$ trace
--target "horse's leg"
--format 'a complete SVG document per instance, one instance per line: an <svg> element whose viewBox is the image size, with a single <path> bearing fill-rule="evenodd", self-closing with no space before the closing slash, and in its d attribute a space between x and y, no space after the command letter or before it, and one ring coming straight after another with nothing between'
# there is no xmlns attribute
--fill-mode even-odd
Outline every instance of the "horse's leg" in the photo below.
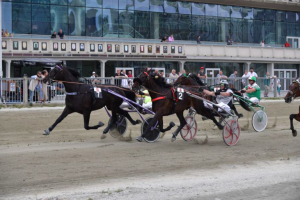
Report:
<svg viewBox="0 0 300 200"><path fill-rule="evenodd" d="M238 117L239 118L243 117L243 114L240 114L238 113L236 108L234 104L232 104L231 108Z"/></svg>
<svg viewBox="0 0 300 200"><path fill-rule="evenodd" d="M162 117L158 120L158 124L159 126L160 132L165 132L170 130L173 129L171 128L175 126L174 122L170 122L168 127L164 129L163 128L163 117Z"/></svg>
<svg viewBox="0 0 300 200"><path fill-rule="evenodd" d="M187 124L185 119L183 115L183 111L179 111L181 112L177 112L176 114L180 121L180 126L178 126L178 127L173 134L171 141L173 141L171 142L175 141L178 134L183 127Z"/></svg>
<svg viewBox="0 0 300 200"><path fill-rule="evenodd" d="M57 119L54 123L54 124L51 125L48 129L44 130L44 134L42 135L49 135L50 133L56 126L58 124L68 115L74 111L69 111L71 110L67 107L66 106L62 113Z"/></svg>
<svg viewBox="0 0 300 200"><path fill-rule="evenodd" d="M297 136L297 132L294 128L293 123L293 119L294 119L300 122L300 105L299 108L299 113L297 114L291 114L290 117L290 128L292 131L293 136L296 137Z"/></svg>
<svg viewBox="0 0 300 200"><path fill-rule="evenodd" d="M130 121L132 125L135 125L141 123L141 120L136 119L138 120L133 120L132 118L127 111L124 110L123 111L120 107L117 112L119 114L125 117Z"/></svg>
<svg viewBox="0 0 300 200"><path fill-rule="evenodd" d="M207 117L213 121L217 127L221 130L224 128L221 124L222 123L220 123L216 120L214 115L213 114L209 114Z"/></svg>
<svg viewBox="0 0 300 200"><path fill-rule="evenodd" d="M89 110L85 110L83 114L84 120L84 128L87 130L94 129L98 129L98 128L103 126L104 124L101 122L97 123L99 124L94 126L89 126L90 117L91 111Z"/></svg>
<svg viewBox="0 0 300 200"><path fill-rule="evenodd" d="M142 142L144 137L148 135L149 133L149 132L154 125L155 127L156 122L160 120L161 117L162 119L163 113L159 112L156 112L153 118L148 125L146 129L141 136L137 137L136 140L140 142Z"/></svg>

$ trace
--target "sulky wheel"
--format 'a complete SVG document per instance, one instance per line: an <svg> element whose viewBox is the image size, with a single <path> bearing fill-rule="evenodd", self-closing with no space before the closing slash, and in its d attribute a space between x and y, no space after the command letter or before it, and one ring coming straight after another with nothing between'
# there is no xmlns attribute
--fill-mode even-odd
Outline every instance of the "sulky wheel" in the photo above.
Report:
<svg viewBox="0 0 300 200"><path fill-rule="evenodd" d="M120 135L124 135L126 133L127 127L127 120L124 116L117 114L117 121L109 130L110 135L115 138L119 137ZM110 124L111 119L110 117L108 124L109 122Z"/></svg>
<svg viewBox="0 0 300 200"><path fill-rule="evenodd" d="M160 136L160 132L158 128L158 126L154 127L156 128L151 128L149 132L144 138L145 141L149 143L155 142L159 137ZM148 125L151 121L154 118L152 117L148 117L148 119L147 117L143 123L142 122L141 129L142 135L143 135L145 130L147 129Z"/></svg>
<svg viewBox="0 0 300 200"><path fill-rule="evenodd" d="M264 131L267 126L268 120L267 114L264 111L260 110L255 112L252 118L252 125L254 130L258 132Z"/></svg>
<svg viewBox="0 0 300 200"><path fill-rule="evenodd" d="M188 141L189 141L193 140L196 135L197 131L197 123L193 116L187 116L185 119L187 123L182 129L181 128L180 134L183 140Z"/></svg>
<svg viewBox="0 0 300 200"><path fill-rule="evenodd" d="M229 119L225 121L228 123L225 123L225 125L223 129L223 139L225 143L229 146L234 146L238 142L240 135L240 128L238 122L238 120Z"/></svg>

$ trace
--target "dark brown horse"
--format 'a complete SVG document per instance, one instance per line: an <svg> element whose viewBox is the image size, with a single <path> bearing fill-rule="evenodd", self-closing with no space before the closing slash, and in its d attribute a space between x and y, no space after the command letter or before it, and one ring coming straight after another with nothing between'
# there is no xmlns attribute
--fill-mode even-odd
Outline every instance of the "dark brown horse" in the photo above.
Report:
<svg viewBox="0 0 300 200"><path fill-rule="evenodd" d="M164 78L155 73L152 69L147 71L143 72L134 79L134 83L132 89L136 92L140 90L141 85L145 86L148 90L153 102L152 105L152 110L156 113L153 119L150 123L145 131L141 136L136 139L141 142L143 138L148 134L150 130L155 124L158 121L159 128L161 132L165 132L167 129L170 130L170 126L163 130L163 116L171 115L175 112L180 122L180 125L173 134L172 141L176 140L176 137L180 131L186 124L183 112L191 107L194 107L198 114L204 115L215 122L216 125L222 130L223 126L215 120L213 114L204 107L203 101L195 99L191 97L184 92L181 100L176 99L175 90L171 85L166 84ZM181 88L191 91L196 93L198 91L195 88L186 86L181 86Z"/></svg>
<svg viewBox="0 0 300 200"><path fill-rule="evenodd" d="M62 81L66 90L66 97L65 102L66 106L63 111L63 112L58 118L53 125L46 129L44 135L49 135L50 133L56 126L59 123L68 115L75 112L82 114L84 119L84 128L87 130L93 129L97 129L105 124L99 121L99 124L94 126L89 126L90 115L92 111L100 109L105 106L112 111L112 119L108 126L103 130L103 134L107 133L117 120L117 114L125 116L133 125L137 124L141 122L138 120L134 121L127 112L123 110L119 107L123 101L122 99L106 91L109 89L135 102L135 93L131 91L127 90L115 86L103 85L99 87L102 89L102 98L95 98L93 88L90 84L84 84L80 83L78 79L81 76L78 72L69 68L61 66L55 66L44 79L44 83L49 82L52 80L58 80ZM102 135L102 139L104 139L106 135Z"/></svg>
<svg viewBox="0 0 300 200"><path fill-rule="evenodd" d="M289 86L289 90L284 99L286 103L291 103L293 99L294 99L300 96L300 83L297 81L295 81ZM290 117L290 128L292 131L293 136L295 137L297 136L297 132L294 128L293 123L293 119L294 119L300 122L300 105L299 108L299 113L297 114L291 114Z"/></svg>

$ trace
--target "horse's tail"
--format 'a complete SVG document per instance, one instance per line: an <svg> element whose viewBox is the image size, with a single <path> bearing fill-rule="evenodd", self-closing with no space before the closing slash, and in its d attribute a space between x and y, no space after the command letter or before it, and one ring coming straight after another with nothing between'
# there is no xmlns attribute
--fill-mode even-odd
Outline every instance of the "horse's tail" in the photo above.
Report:
<svg viewBox="0 0 300 200"><path fill-rule="evenodd" d="M248 104L245 102L241 100L239 102L242 108L248 111L252 111L251 110ZM242 97L242 94L235 89L232 89L235 95Z"/></svg>

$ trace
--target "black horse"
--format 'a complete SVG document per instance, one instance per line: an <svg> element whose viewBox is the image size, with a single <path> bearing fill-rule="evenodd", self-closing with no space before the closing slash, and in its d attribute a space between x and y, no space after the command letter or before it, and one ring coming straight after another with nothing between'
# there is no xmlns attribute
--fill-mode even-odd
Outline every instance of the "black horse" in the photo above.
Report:
<svg viewBox="0 0 300 200"><path fill-rule="evenodd" d="M147 70L149 71L142 72L138 77L134 79L134 83L132 89L137 92L139 90L141 85L145 86L148 90L153 102L152 108L155 113L155 115L152 120L147 127L147 128L141 136L136 139L140 142L149 132L151 128L155 125L156 121L160 122L159 123L160 132L164 132L171 129L170 126L165 129L162 128L163 122L163 116L170 115L176 113L176 114L180 121L180 125L173 134L172 141L176 140L176 137L182 128L187 124L183 116L183 112L191 107L194 107L198 114L208 116L208 118L214 121L217 126L221 129L224 127L221 124L217 122L211 112L207 110L204 106L203 101L191 97L185 93L182 94L182 100L177 100L175 93L175 89L170 85L165 83L164 78L160 76L151 70ZM195 93L199 90L194 90L196 88L185 86L181 87L185 89Z"/></svg>
<svg viewBox="0 0 300 200"><path fill-rule="evenodd" d="M206 86L197 75L193 74L189 74L189 76L187 77L182 75L174 82L174 86L186 85L191 86L196 86L197 88L201 88L200 87L207 90L210 90L209 86ZM230 107L239 118L244 116L243 115L243 114L238 113L238 112L234 104L230 104ZM239 101L241 107L248 111L252 111L251 110L247 104L243 101ZM242 96L242 94L235 89L233 88L231 89L235 95ZM207 100L212 101L213 101L212 97L210 96L205 96Z"/></svg>
<svg viewBox="0 0 300 200"><path fill-rule="evenodd" d="M52 126L51 126L45 131L44 135L49 135L50 133L56 126L59 123L68 115L75 112L82 114L84 118L84 128L87 130L93 129L97 129L105 124L99 121L99 124L94 126L89 126L90 115L92 111L100 109L106 106L108 110L112 110L112 120L108 125L103 131L102 140L106 137L105 135L114 124L117 120L117 114L125 116L133 125L140 123L140 120L134 121L127 112L123 110L119 107L123 101L122 99L108 92L107 89L109 89L135 102L135 93L127 89L123 89L112 85L100 85L102 92L102 98L95 98L94 94L94 90L92 85L81 83L79 81L80 74L76 71L66 67L62 66L55 66L44 79L44 83L49 82L52 80L57 81L62 81L66 90L66 97L65 102L66 106L61 114Z"/></svg>

